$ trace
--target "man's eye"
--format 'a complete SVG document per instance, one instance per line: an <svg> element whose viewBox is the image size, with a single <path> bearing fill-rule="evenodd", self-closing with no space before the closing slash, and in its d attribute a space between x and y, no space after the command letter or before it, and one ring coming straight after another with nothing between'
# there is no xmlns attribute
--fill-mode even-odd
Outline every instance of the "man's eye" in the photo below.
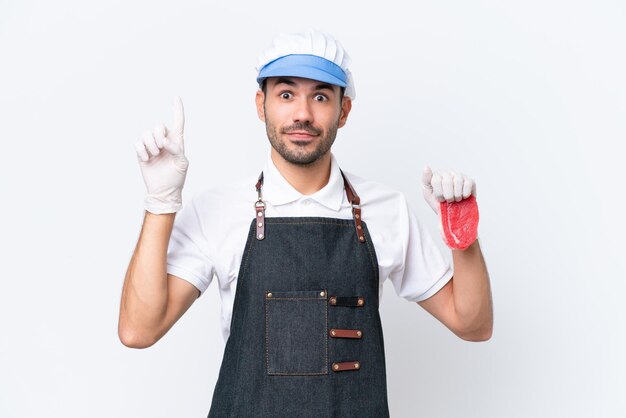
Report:
<svg viewBox="0 0 626 418"><path fill-rule="evenodd" d="M288 99L292 97L291 93L286 92L282 92L280 96L284 99Z"/></svg>
<svg viewBox="0 0 626 418"><path fill-rule="evenodd" d="M327 100L327 99L324 95L320 94L319 94L314 97L315 102L316 101L318 101L322 102Z"/></svg>

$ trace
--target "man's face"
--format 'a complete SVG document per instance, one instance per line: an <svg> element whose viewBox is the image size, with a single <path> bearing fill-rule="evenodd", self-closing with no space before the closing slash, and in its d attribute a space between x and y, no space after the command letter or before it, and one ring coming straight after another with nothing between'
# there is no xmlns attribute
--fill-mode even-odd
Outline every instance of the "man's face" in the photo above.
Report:
<svg viewBox="0 0 626 418"><path fill-rule="evenodd" d="M340 87L315 80L295 77L271 77L266 80L265 92L261 91L257 92L256 102L259 118L266 123L266 130L268 138L272 146L282 158L293 164L304 165L312 164L328 153L335 139L338 128L344 126L351 107L350 98L340 98Z"/></svg>

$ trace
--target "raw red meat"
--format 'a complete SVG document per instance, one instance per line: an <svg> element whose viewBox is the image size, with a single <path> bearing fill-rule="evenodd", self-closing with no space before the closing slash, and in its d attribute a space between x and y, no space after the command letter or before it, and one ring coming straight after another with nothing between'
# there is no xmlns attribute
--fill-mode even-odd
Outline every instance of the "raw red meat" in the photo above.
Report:
<svg viewBox="0 0 626 418"><path fill-rule="evenodd" d="M458 202L440 202L440 217L444 239L448 247L463 250L470 246L477 239L477 230L479 218L478 208L475 196L471 195L469 197Z"/></svg>

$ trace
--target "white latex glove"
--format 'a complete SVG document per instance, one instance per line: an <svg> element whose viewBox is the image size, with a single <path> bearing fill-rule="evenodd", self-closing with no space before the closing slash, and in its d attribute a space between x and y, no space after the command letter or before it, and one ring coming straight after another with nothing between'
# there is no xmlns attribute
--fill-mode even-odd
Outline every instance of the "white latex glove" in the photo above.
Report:
<svg viewBox="0 0 626 418"><path fill-rule="evenodd" d="M174 115L174 125L171 131L162 124L157 125L152 132L146 130L140 139L135 145L137 155L141 171L147 190L144 205L146 210L154 214L174 213L182 208L182 191L189 163L184 153L183 133L184 129L184 111L181 97L175 97L173 105Z"/></svg>
<svg viewBox="0 0 626 418"><path fill-rule="evenodd" d="M423 188L423 194L426 201L436 214L440 215L440 202L458 202L472 195L476 196L476 185L474 180L461 173L457 173L453 171L432 171L429 166L425 166L423 170L422 184Z"/></svg>

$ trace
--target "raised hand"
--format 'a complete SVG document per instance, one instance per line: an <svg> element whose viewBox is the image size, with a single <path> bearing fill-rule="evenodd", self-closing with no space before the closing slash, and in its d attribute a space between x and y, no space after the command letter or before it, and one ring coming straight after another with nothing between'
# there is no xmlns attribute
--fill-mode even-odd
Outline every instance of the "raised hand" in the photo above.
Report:
<svg viewBox="0 0 626 418"><path fill-rule="evenodd" d="M144 203L147 211L157 214L170 213L176 212L182 208L182 191L189 163L184 153L184 111L181 97L175 97L173 102L174 118L173 128L169 131L163 124L159 124L151 131L145 131L135 145L137 156L147 192Z"/></svg>
<svg viewBox="0 0 626 418"><path fill-rule="evenodd" d="M454 202L458 202L472 195L476 198L476 186L475 181L461 173L457 173L453 171L437 171L433 172L429 166L425 166L423 170L422 177L423 194L426 201L436 214L440 214L440 203L445 201L449 203Z"/></svg>
<svg viewBox="0 0 626 418"><path fill-rule="evenodd" d="M465 175L451 171L433 172L429 166L423 168L422 182L424 198L439 217L439 228L443 239L447 246L453 249L463 250L470 246L477 238L477 231L479 216L476 200L476 185L474 181Z"/></svg>

